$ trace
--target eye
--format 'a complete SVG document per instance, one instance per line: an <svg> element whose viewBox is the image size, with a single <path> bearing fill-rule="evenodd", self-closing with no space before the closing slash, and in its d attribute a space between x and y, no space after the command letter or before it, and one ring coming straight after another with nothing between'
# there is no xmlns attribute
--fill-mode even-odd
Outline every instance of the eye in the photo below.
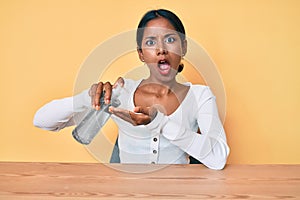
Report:
<svg viewBox="0 0 300 200"><path fill-rule="evenodd" d="M147 46L151 46L155 45L155 41L150 39L145 42L145 43Z"/></svg>
<svg viewBox="0 0 300 200"><path fill-rule="evenodd" d="M165 40L166 43L171 43L175 42L175 38L173 37L167 37Z"/></svg>

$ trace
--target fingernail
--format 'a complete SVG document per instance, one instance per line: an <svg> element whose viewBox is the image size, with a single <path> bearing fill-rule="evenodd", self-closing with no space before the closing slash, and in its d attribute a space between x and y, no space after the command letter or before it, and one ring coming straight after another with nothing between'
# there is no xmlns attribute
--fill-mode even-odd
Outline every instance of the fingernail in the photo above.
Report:
<svg viewBox="0 0 300 200"><path fill-rule="evenodd" d="M105 104L109 104L109 99L106 99L105 102Z"/></svg>

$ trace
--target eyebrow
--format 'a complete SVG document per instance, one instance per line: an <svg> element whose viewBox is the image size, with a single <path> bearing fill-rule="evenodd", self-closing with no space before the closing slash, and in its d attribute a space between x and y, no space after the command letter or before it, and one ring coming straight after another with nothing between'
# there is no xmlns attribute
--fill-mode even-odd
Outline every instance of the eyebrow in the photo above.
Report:
<svg viewBox="0 0 300 200"><path fill-rule="evenodd" d="M166 33L165 38L171 36L177 36L177 34L173 33L169 33L171 34L167 34Z"/></svg>
<svg viewBox="0 0 300 200"><path fill-rule="evenodd" d="M174 36L178 35L174 33L170 33L168 34L167 34L163 37L166 38L170 36ZM149 36L145 37L145 39L154 39L157 37L153 36Z"/></svg>
<svg viewBox="0 0 300 200"><path fill-rule="evenodd" d="M157 37L151 36L147 36L149 37L145 37L145 39L155 39Z"/></svg>

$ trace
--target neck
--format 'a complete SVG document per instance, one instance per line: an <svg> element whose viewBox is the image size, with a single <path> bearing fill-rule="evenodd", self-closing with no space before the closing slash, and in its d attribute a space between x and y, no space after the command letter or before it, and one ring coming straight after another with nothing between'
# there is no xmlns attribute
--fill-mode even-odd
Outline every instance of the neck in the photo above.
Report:
<svg viewBox="0 0 300 200"><path fill-rule="evenodd" d="M151 79L150 77L144 80L143 80L140 86L149 88L149 89L151 88L158 93L165 94L167 94L171 92L174 92L177 87L179 83L175 80L170 81L166 82L159 81L154 79Z"/></svg>

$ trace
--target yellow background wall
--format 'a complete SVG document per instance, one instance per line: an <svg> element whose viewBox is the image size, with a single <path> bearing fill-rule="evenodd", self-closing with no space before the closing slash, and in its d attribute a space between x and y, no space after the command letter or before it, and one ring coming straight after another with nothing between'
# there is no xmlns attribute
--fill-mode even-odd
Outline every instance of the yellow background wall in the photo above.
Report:
<svg viewBox="0 0 300 200"><path fill-rule="evenodd" d="M32 120L37 109L50 100L72 95L77 74L83 61L95 47L112 36L124 31L135 29L140 18L147 10L157 8L167 8L177 13L184 23L188 36L203 46L217 65L225 86L227 98L225 128L231 151L228 163L300 163L300 125L299 121L300 103L300 54L300 1L294 0L281 1L277 0L248 1L244 0L214 1L187 1L171 0L155 1L151 0L107 1L79 1L74 0L54 1L14 0L10 1L0 1L0 84L1 91L0 118L0 161L48 161L71 162L97 162L89 153L86 148L76 142L71 135L72 128L68 128L56 134L33 127ZM133 56L132 64L140 62Z"/></svg>

